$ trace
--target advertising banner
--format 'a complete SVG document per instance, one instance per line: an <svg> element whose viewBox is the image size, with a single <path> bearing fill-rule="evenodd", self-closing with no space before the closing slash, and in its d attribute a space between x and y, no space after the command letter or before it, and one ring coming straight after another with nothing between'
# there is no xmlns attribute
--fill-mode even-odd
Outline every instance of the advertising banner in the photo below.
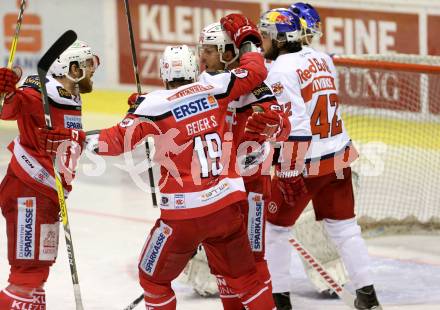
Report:
<svg viewBox="0 0 440 310"><path fill-rule="evenodd" d="M398 53L419 54L419 33L418 14L394 13L385 12L376 10L331 8L323 7L316 7L320 14L322 25L323 35L320 41L320 49L329 53L342 54L375 54ZM271 4L271 8L286 7L286 4Z"/></svg>
<svg viewBox="0 0 440 310"><path fill-rule="evenodd" d="M115 84L112 80L115 76L111 74L112 66L116 66L115 60L111 61L107 55L109 50L117 52L107 40L110 36L114 40L114 19L109 19L106 14L110 11L112 16L116 15L108 1L87 1L81 0L73 1L53 0L49 1L41 0L28 1L23 15L23 19L14 60L14 64L23 68L24 75L37 74L37 64L40 58L62 33L69 29L73 30L78 34L78 38L88 43L99 56L103 65L96 73L94 79L97 83L102 85L109 82ZM21 2L20 0L2 1L0 8L0 66L7 66L11 45L15 32L17 20Z"/></svg>
<svg viewBox="0 0 440 310"><path fill-rule="evenodd" d="M181 0L183 1L149 0L132 0L130 4L138 61L140 78L143 84L156 85L162 85L159 76L159 58L167 45L175 45L186 44L194 48L198 41L200 32L205 26L218 21L224 16L230 13L244 13L250 18L257 20L260 12L260 4L250 2ZM120 66L119 71L121 83L133 83L134 79L128 31L123 1L118 1L117 13L118 31L119 60Z"/></svg>

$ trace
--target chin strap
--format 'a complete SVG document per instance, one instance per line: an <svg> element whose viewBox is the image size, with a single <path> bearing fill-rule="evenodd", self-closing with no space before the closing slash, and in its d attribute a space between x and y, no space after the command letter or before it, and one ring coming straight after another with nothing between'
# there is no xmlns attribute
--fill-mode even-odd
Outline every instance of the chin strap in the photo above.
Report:
<svg viewBox="0 0 440 310"><path fill-rule="evenodd" d="M69 75L69 73L65 75L67 78L76 84L83 79L84 79L86 74L84 69L81 68L82 72L82 76L78 78L74 78Z"/></svg>

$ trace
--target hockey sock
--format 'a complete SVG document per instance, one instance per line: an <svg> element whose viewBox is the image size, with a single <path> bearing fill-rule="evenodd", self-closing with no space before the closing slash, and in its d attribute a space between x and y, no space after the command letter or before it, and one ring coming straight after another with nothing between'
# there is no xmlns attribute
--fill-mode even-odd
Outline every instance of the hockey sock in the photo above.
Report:
<svg viewBox="0 0 440 310"><path fill-rule="evenodd" d="M40 310L46 310L46 303L45 290L42 288L36 288L33 294L33 302L34 308L31 309Z"/></svg>
<svg viewBox="0 0 440 310"><path fill-rule="evenodd" d="M292 250L289 244L289 228L278 226L268 223L266 223L266 256L267 262L271 276L272 285L274 293L278 293L287 292L291 290L292 277L290 273L291 255Z"/></svg>
<svg viewBox="0 0 440 310"><path fill-rule="evenodd" d="M219 292L219 296L220 296L223 307L224 310L242 310L243 306L240 299L239 300L238 296L227 283L224 277L220 275L216 275L216 279Z"/></svg>
<svg viewBox="0 0 440 310"><path fill-rule="evenodd" d="M146 309L151 310L175 310L176 308L176 297L172 291L172 294L168 294L164 296L158 297L154 296L154 297L147 296L147 293L145 293L144 298Z"/></svg>
<svg viewBox="0 0 440 310"><path fill-rule="evenodd" d="M233 291L237 293L245 309L254 310L271 309L275 308L273 300L272 295L267 285L264 284L260 279L259 273L258 275L253 273L236 278L231 278L225 277L226 281Z"/></svg>
<svg viewBox="0 0 440 310"><path fill-rule="evenodd" d="M6 288L0 292L0 309L8 310L11 309L34 309L33 306L33 298L27 294L19 293L15 292L13 293L9 290Z"/></svg>
<svg viewBox="0 0 440 310"><path fill-rule="evenodd" d="M267 263L264 259L264 261L256 262L256 266L258 275L259 275L260 279L264 284L268 286L270 292L272 292L272 285L271 276L268 267Z"/></svg>
<svg viewBox="0 0 440 310"><path fill-rule="evenodd" d="M334 243L343 261L349 276L353 284L356 289L373 284L369 268L370 261L366 246L361 234L361 230L355 219L353 218L346 220L338 220L324 219L323 222L329 236Z"/></svg>

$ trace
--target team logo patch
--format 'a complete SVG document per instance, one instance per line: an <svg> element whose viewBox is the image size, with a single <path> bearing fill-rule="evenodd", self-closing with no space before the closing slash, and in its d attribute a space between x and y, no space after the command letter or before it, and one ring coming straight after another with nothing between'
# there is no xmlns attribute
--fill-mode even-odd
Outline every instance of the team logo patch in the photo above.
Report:
<svg viewBox="0 0 440 310"><path fill-rule="evenodd" d="M133 125L134 123L134 119L130 118L125 118L124 120L119 123L119 126L123 128L129 127Z"/></svg>
<svg viewBox="0 0 440 310"><path fill-rule="evenodd" d="M275 96L277 96L281 95L284 90L284 88L282 84L280 83L282 82L278 82L271 85L271 87L273 92Z"/></svg>
<svg viewBox="0 0 440 310"><path fill-rule="evenodd" d="M55 260L57 255L59 235L59 222L54 224L44 224L40 225L40 237L39 258L40 260L51 261Z"/></svg>
<svg viewBox="0 0 440 310"><path fill-rule="evenodd" d="M276 203L272 201L270 203L269 201L268 208L268 212L270 212L272 214L276 213L278 211L278 207Z"/></svg>
<svg viewBox="0 0 440 310"><path fill-rule="evenodd" d="M264 212L264 202L262 194L250 192L248 196L249 207L248 216L248 236L252 250L255 252L261 252L263 249L263 234Z"/></svg>
<svg viewBox="0 0 440 310"><path fill-rule="evenodd" d="M147 274L151 276L153 275L162 251L168 239L172 234L172 228L161 221L160 222L160 226L156 228L152 234L151 238L147 241L148 243L141 261L140 266L143 271Z"/></svg>
<svg viewBox="0 0 440 310"><path fill-rule="evenodd" d="M169 206L169 198L164 196L162 196L161 199L160 205L165 207L168 206Z"/></svg>
<svg viewBox="0 0 440 310"><path fill-rule="evenodd" d="M174 197L174 204L176 209L186 208L185 207L185 198L184 194L175 194Z"/></svg>
<svg viewBox="0 0 440 310"><path fill-rule="evenodd" d="M26 259L30 260L35 258L35 239L36 229L35 225L36 221L36 197L22 197L17 199L18 206L17 223L16 257L18 259Z"/></svg>
<svg viewBox="0 0 440 310"><path fill-rule="evenodd" d="M248 70L240 68L237 68L230 71L238 78L242 79L247 77L248 75Z"/></svg>
<svg viewBox="0 0 440 310"><path fill-rule="evenodd" d="M188 118L205 112L211 110L218 108L218 104L216 99L212 96L205 96L198 99L189 102L185 102L179 105L172 109L172 113L177 122L181 121Z"/></svg>
<svg viewBox="0 0 440 310"><path fill-rule="evenodd" d="M64 124L65 128L72 129L82 129L82 125L81 116L75 115L64 115Z"/></svg>
<svg viewBox="0 0 440 310"><path fill-rule="evenodd" d="M41 88L41 84L37 75L30 75L32 76L28 76L23 83L23 87L28 87L36 89L38 91L40 91Z"/></svg>

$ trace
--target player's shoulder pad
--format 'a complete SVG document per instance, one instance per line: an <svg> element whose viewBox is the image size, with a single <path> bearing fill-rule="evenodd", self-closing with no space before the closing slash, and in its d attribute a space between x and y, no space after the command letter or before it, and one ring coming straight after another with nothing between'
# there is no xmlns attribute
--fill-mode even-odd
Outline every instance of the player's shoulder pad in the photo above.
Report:
<svg viewBox="0 0 440 310"><path fill-rule="evenodd" d="M46 86L47 92L49 99L50 104L55 106L61 109L68 110L81 110L82 102L80 96L74 96L67 90L64 87L61 83L52 77L46 76Z"/></svg>
<svg viewBox="0 0 440 310"><path fill-rule="evenodd" d="M237 78L242 79L247 77L249 73L250 72L246 69L240 68L236 68L231 70L231 73L237 77Z"/></svg>
<svg viewBox="0 0 440 310"><path fill-rule="evenodd" d="M39 92L41 92L41 84L38 75L28 75L20 87L21 88L30 88L34 89Z"/></svg>
<svg viewBox="0 0 440 310"><path fill-rule="evenodd" d="M207 71L202 72L199 76L199 83L209 87L210 89L214 89L216 90L212 93L219 94L223 94L227 93L231 83L234 79L233 79L230 71L225 70L217 74L212 75L206 72Z"/></svg>
<svg viewBox="0 0 440 310"><path fill-rule="evenodd" d="M139 116L152 117L157 117L165 114L170 111L170 104L167 98L173 91L167 90L156 90L144 95L139 96L133 108L129 110L131 114L134 114Z"/></svg>

